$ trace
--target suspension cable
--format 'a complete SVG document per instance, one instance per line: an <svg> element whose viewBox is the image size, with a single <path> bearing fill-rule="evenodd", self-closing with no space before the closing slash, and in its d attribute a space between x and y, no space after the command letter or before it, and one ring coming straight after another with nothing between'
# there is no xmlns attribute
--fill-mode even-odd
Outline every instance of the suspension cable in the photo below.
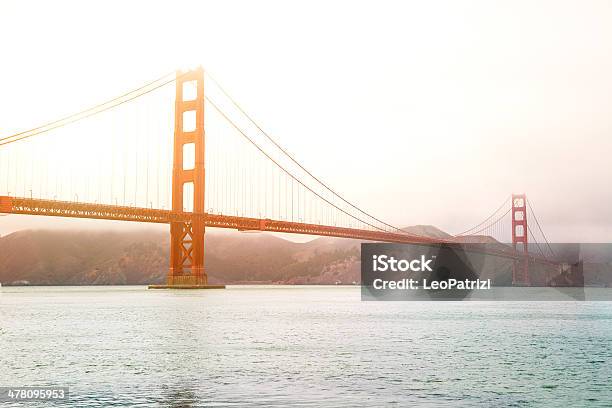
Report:
<svg viewBox="0 0 612 408"><path fill-rule="evenodd" d="M532 231L528 224L527 227L528 231L541 254L544 259L546 260L547 258L541 248Z"/></svg>
<svg viewBox="0 0 612 408"><path fill-rule="evenodd" d="M130 101L153 91L175 81L176 77L167 78L174 73L168 73L142 86L99 104L75 113L47 123L28 130L19 132L11 135L0 138L0 146L16 142L78 121L106 111Z"/></svg>
<svg viewBox="0 0 612 408"><path fill-rule="evenodd" d="M270 160L280 169L286 174L296 181L306 189L328 204L352 218L375 229L386 232L383 228L373 225L349 213L328 200L315 191L298 179L267 153L240 128L207 96L204 97L218 113L227 121L245 138L258 150ZM403 232L404 234L417 237L417 235L409 234Z"/></svg>
<svg viewBox="0 0 612 408"><path fill-rule="evenodd" d="M206 73L209 77L221 91L242 114L272 143L296 165L313 179L334 195L353 208L380 223L396 230L401 233L407 233L401 229L387 223L364 211L346 199L314 175L301 164L294 157L266 132L262 128L230 95L212 75L207 70Z"/></svg>
<svg viewBox="0 0 612 408"><path fill-rule="evenodd" d="M478 228L484 224L492 218L500 211L510 198L510 196L508 196L496 210L488 217L483 221L475 226L464 231L460 233L456 234L456 236L461 236L469 232L473 233L477 233L482 231L487 228L484 228L476 232L471 232L474 230ZM509 211L509 210L504 214L505 216Z"/></svg>
<svg viewBox="0 0 612 408"><path fill-rule="evenodd" d="M529 200L526 200L537 226L545 241L549 250L554 258L555 254L548 240L541 227L533 209Z"/></svg>
<svg viewBox="0 0 612 408"><path fill-rule="evenodd" d="M510 208L503 214L494 221L491 223L478 230L471 233L471 235L475 235L485 230L491 226L495 225L503 219L511 210L511 208ZM492 214L495 215L495 214L496 213Z"/></svg>

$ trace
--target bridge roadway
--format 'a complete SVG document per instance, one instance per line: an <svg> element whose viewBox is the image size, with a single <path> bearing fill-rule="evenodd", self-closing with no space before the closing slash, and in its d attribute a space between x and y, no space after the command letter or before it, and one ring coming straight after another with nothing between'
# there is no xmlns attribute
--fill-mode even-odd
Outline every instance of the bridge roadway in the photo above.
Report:
<svg viewBox="0 0 612 408"><path fill-rule="evenodd" d="M406 233L368 230L267 219L263 219L205 213L199 214L158 209L89 203L0 196L0 213L109 220L169 224L173 222L185 222L203 218L206 227L233 229L241 231L265 231L324 236L393 243L422 244L437 245L442 244L457 245L466 250L513 259L524 259L524 254L518 252L508 245L504 248L487 248L483 251L483 245L474 243L462 243L452 239L445 239L433 238ZM529 253L529 261L538 263L555 264L550 261Z"/></svg>

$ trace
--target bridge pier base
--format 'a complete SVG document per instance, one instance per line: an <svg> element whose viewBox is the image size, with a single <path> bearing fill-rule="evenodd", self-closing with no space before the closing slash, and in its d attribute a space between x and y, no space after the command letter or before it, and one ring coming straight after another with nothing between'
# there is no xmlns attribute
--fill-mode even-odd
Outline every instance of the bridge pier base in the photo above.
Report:
<svg viewBox="0 0 612 408"><path fill-rule="evenodd" d="M167 278L167 286L178 285L191 285L189 286L198 285L206 285L208 284L207 280L206 275L202 275L202 271L201 273L196 272L192 275L175 275L171 270Z"/></svg>
<svg viewBox="0 0 612 408"><path fill-rule="evenodd" d="M178 284L173 284L171 285L149 285L147 289L225 289L225 285L200 285Z"/></svg>

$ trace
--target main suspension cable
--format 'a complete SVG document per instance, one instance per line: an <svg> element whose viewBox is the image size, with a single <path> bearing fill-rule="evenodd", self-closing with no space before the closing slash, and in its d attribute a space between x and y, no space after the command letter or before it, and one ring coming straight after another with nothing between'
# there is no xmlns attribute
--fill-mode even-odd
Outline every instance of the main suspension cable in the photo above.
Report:
<svg viewBox="0 0 612 408"><path fill-rule="evenodd" d="M167 80L170 75L174 75L174 73L168 73L136 89L130 91L104 102L72 114L25 131L20 132L0 138L0 146L12 143L44 133L49 131L78 121L106 111L149 93L166 85L176 80L175 76Z"/></svg>
<svg viewBox="0 0 612 408"><path fill-rule="evenodd" d="M511 211L511 208L509 208L506 212L496 219L496 220L489 224L476 231L471 232L472 235L476 235L490 227L497 224L499 222ZM485 222L482 223L478 225L481 225ZM496 213L492 214L495 215L495 214ZM458 235L456 236L461 236L459 235Z"/></svg>
<svg viewBox="0 0 612 408"><path fill-rule="evenodd" d="M552 256L553 256L554 258L555 254L546 236L541 227L533 209L529 200L526 200L534 219L535 220L539 230L543 237L547 246L550 251Z"/></svg>
<svg viewBox="0 0 612 408"><path fill-rule="evenodd" d="M472 233L476 233L480 232L485 229L486 229L486 227L476 232L472 232L484 224L495 216L504 206L510 198L510 196L508 196L496 210L488 217L483 221L475 226L455 235L456 236L461 236L467 234L468 232ZM507 212L503 215L505 215L509 212Z"/></svg>
<svg viewBox="0 0 612 408"><path fill-rule="evenodd" d="M217 112L241 134L245 138L258 150L276 165L276 166L306 189L325 202L343 213L356 220L375 229L386 232L383 228L373 225L349 213L328 200L315 191L298 179L277 161L273 158L254 141L239 127L206 95L205 98ZM403 232L404 234L417 237L419 236Z"/></svg>
<svg viewBox="0 0 612 408"><path fill-rule="evenodd" d="M347 204L365 215L384 225L394 229L401 233L407 233L401 229L387 223L364 211L346 199L309 171L300 163L285 149L273 138L266 132L263 129L230 95L212 75L207 70L206 73L209 77L221 91L242 114L272 143L296 165L313 179L334 195Z"/></svg>
<svg viewBox="0 0 612 408"><path fill-rule="evenodd" d="M527 227L528 231L541 254L544 259L546 260L547 258L541 248L540 245L536 239L529 225L527 225Z"/></svg>

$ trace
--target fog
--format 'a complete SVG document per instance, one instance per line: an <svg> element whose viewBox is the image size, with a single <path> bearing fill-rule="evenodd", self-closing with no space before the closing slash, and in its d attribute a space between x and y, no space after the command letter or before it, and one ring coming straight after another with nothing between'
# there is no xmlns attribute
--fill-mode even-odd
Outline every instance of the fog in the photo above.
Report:
<svg viewBox="0 0 612 408"><path fill-rule="evenodd" d="M552 242L609 242L612 238L612 189L610 182L612 147L612 3L605 1L529 1L297 2L176 2L157 5L152 2L47 2L10 1L0 4L0 35L3 39L0 84L0 137L47 122L127 91L176 68L203 64L262 126L311 171L370 212L396 225L432 224L453 234L484 220L509 194L526 192ZM143 228L135 224L33 218L13 215L0 218L0 235L24 228ZM0 189L5 166L0 162Z"/></svg>

